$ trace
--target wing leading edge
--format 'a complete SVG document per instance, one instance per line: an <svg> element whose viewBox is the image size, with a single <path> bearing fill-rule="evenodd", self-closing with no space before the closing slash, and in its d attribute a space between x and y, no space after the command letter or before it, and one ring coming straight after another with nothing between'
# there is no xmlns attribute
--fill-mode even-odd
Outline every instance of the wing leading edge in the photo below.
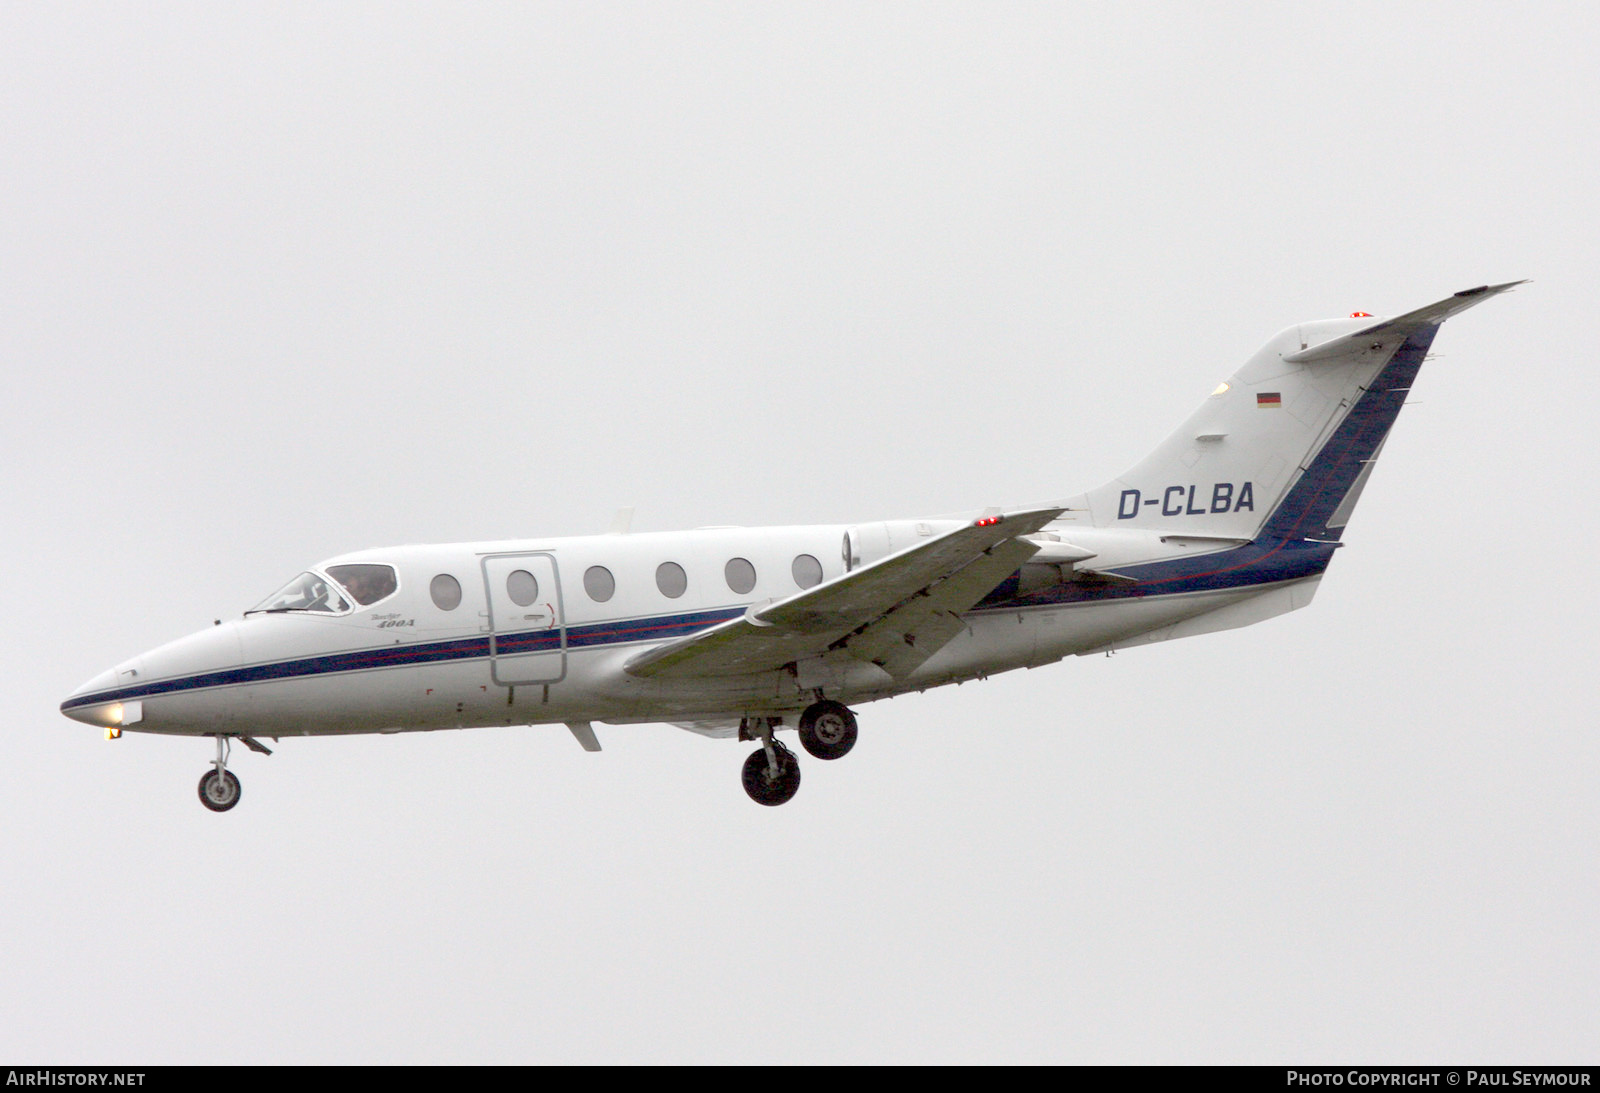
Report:
<svg viewBox="0 0 1600 1093"><path fill-rule="evenodd" d="M1021 537L1037 531L1063 512L1058 508L1041 508L983 518L782 600L748 609L744 616L639 654L624 666L630 675L647 678L699 678L770 671L839 647L861 660L875 663L897 679L909 674L963 629L960 613L969 609L1041 548Z"/></svg>

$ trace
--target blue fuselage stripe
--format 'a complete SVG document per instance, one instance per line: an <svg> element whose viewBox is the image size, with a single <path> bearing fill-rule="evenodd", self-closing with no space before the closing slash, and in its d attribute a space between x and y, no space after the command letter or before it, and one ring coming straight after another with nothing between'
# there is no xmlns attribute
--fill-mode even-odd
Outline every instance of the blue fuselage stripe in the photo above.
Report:
<svg viewBox="0 0 1600 1093"><path fill-rule="evenodd" d="M220 670L108 690L70 698L60 706L62 711L112 702L135 700L184 691L291 678L531 653L556 652L573 649L680 637L744 614L745 608L736 607L645 619L623 620L497 635L477 637L366 649Z"/></svg>

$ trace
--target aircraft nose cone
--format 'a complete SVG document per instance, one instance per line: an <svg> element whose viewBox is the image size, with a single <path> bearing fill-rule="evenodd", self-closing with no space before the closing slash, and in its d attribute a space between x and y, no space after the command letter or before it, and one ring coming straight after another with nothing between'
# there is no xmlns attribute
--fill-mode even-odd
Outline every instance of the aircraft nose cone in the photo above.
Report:
<svg viewBox="0 0 1600 1093"><path fill-rule="evenodd" d="M116 685L116 669L110 669L97 675L75 690L61 702L60 711L66 716L82 723L100 726L121 725L122 715L121 704L110 696Z"/></svg>
<svg viewBox="0 0 1600 1093"><path fill-rule="evenodd" d="M79 722L109 728L164 732L213 731L228 715L227 699L216 701L214 688L224 688L231 680L228 674L240 664L241 650L237 622L207 628L148 651L92 678L60 704L62 714Z"/></svg>

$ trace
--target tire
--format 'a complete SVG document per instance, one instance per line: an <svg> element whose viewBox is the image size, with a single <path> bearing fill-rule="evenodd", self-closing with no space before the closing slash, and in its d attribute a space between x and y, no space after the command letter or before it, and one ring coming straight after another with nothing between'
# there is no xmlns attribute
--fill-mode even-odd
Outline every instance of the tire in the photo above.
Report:
<svg viewBox="0 0 1600 1093"><path fill-rule="evenodd" d="M854 747L857 739L857 722L852 712L841 703L830 701L821 701L807 708L801 716L798 727L800 740L807 753L821 760L834 760L842 757Z"/></svg>
<svg viewBox="0 0 1600 1093"><path fill-rule="evenodd" d="M224 812L233 808L239 801L241 794L241 786L237 777L231 771L222 771L220 777L216 769L208 771L201 779L198 788L198 795L203 805L214 812Z"/></svg>
<svg viewBox="0 0 1600 1093"><path fill-rule="evenodd" d="M769 778L767 755L764 748L758 749L749 756L743 765L742 780L747 794L757 803L767 806L777 806L790 800L798 790L800 782L800 768L795 755L782 745L775 742L773 746L779 767L777 778Z"/></svg>

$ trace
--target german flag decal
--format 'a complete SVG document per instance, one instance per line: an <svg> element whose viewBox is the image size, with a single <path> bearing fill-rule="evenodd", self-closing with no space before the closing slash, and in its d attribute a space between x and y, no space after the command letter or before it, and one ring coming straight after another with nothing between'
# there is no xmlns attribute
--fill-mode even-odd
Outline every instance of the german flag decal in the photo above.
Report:
<svg viewBox="0 0 1600 1093"><path fill-rule="evenodd" d="M1257 394L1256 399L1258 408L1279 408L1281 405L1281 394L1278 392L1263 392Z"/></svg>

